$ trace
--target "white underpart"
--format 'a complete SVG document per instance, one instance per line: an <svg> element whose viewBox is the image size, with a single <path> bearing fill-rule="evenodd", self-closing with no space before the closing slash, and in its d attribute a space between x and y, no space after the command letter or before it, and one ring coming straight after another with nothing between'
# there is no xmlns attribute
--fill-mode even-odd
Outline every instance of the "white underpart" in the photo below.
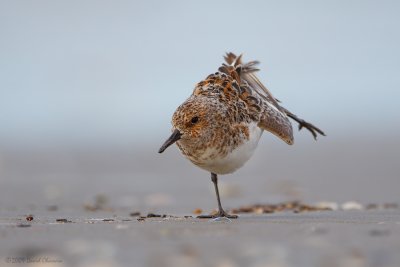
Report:
<svg viewBox="0 0 400 267"><path fill-rule="evenodd" d="M226 174L231 173L243 166L250 158L253 154L258 144L258 142L262 134L263 130L258 127L256 123L249 124L249 139L240 145L231 152L224 157L212 159L204 160L201 165L201 169L202 168L216 174ZM202 158L207 158L207 155L214 153L213 149L209 149L203 156Z"/></svg>

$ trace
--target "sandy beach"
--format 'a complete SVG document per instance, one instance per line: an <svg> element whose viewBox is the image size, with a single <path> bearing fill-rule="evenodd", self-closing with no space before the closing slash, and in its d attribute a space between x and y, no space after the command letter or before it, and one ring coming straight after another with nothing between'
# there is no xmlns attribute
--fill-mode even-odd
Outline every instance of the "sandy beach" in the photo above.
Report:
<svg viewBox="0 0 400 267"><path fill-rule="evenodd" d="M335 145L322 141L315 143L300 142L294 151L268 139L245 168L233 175L221 177L221 192L223 203L228 210L254 204L274 204L296 200L312 205L322 204L335 210L301 212L290 210L265 214L241 214L237 220L219 222L196 219L194 212L210 213L217 206L209 174L192 166L174 149L162 157L150 151L118 150L105 149L100 151L66 150L17 153L3 150L0 201L1 266L17 266L14 260L42 261L37 266L280 266L400 266L400 214L398 192L399 184L396 146L379 141L347 142L336 140ZM164 215L164 217L143 218L149 213ZM340 153L346 147L347 154ZM268 144L268 150L262 149Z"/></svg>
<svg viewBox="0 0 400 267"><path fill-rule="evenodd" d="M388 210L386 211L329 211L298 214L290 213L280 213L265 215L243 215L237 220L230 222L217 222L192 218L172 217L146 219L142 221L127 215L117 215L107 212L90 213L79 216L68 216L66 220L56 219L66 217L63 212L43 213L37 212L32 222L28 222L23 218L12 213L6 214L2 213L0 233L2 237L1 248L3 256L1 266L16 266L14 261L38 259L42 262L35 266L222 266L398 266L400 259L398 252L400 245L400 210Z"/></svg>

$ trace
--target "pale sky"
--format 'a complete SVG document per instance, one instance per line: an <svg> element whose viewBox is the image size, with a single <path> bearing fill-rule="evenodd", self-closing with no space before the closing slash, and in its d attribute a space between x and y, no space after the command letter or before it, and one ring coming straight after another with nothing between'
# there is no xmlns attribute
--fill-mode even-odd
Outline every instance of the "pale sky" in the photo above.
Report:
<svg viewBox="0 0 400 267"><path fill-rule="evenodd" d="M83 142L117 143L156 142L161 143L170 131L170 119L176 107L191 94L194 84L218 69L224 52L244 53L244 60L261 60L259 76L277 98L291 111L321 127L331 135L385 135L399 133L400 110L398 102L400 98L400 6L398 1L144 1L2 1L0 5L0 146L76 144Z"/></svg>

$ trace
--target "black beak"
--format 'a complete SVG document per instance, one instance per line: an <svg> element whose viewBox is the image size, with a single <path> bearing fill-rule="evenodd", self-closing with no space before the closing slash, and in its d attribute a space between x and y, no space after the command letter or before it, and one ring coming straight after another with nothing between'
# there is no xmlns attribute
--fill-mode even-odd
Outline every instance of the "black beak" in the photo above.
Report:
<svg viewBox="0 0 400 267"><path fill-rule="evenodd" d="M179 130L176 129L172 134L165 142L161 147L158 152L159 153L160 153L164 152L166 148L167 148L174 143L180 139L182 135L179 131Z"/></svg>

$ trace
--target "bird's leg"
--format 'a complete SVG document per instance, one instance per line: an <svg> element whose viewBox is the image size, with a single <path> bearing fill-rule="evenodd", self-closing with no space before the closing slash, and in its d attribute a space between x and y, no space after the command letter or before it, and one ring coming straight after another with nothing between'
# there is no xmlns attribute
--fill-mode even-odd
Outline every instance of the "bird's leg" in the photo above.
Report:
<svg viewBox="0 0 400 267"><path fill-rule="evenodd" d="M217 174L213 173L211 173L211 179L214 185L218 203L218 213L214 215L202 215L197 217L200 218L212 218L223 217L235 219L239 217L236 215L231 215L225 212L222 207L220 199L219 191L218 186L218 179Z"/></svg>
<svg viewBox="0 0 400 267"><path fill-rule="evenodd" d="M211 173L211 179L214 185L215 190L217 198L218 204L218 215L221 217L225 216L226 214L222 207L219 194L218 183L218 179L217 174Z"/></svg>

